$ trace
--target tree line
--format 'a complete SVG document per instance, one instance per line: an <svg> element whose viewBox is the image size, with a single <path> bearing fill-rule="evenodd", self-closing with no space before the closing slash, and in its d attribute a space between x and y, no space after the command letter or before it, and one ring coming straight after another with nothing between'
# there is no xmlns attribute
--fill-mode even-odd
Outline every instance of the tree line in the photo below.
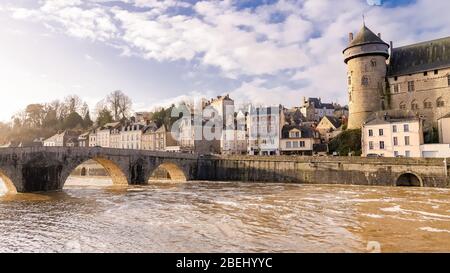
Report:
<svg viewBox="0 0 450 273"><path fill-rule="evenodd" d="M56 100L46 103L35 103L27 105L24 109L15 114L8 123L0 122L0 145L11 141L24 142L30 142L37 138L42 137L47 138L59 132L66 130L73 130L84 131L96 126L100 127L110 122L121 121L129 118L132 112L132 100L125 94L121 91L117 90L108 95L95 106L95 114L96 118L93 121L88 104L76 95L70 95L61 100Z"/></svg>

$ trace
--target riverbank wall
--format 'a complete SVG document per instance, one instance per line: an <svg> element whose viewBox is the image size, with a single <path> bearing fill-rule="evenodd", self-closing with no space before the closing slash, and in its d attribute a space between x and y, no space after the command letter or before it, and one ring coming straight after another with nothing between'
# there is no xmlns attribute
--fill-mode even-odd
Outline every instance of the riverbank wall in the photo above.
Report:
<svg viewBox="0 0 450 273"><path fill-rule="evenodd" d="M224 181L265 182L279 182L313 184L340 184L386 186L416 186L449 188L450 184L449 174L450 170L450 159L424 158L372 158L350 157L308 157L274 156L210 156L199 158L198 173L197 178L201 180Z"/></svg>

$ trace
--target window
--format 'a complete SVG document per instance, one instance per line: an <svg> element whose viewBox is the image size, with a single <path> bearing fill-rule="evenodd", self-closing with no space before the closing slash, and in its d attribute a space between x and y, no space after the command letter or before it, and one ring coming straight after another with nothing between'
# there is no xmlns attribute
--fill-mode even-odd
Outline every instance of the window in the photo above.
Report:
<svg viewBox="0 0 450 273"><path fill-rule="evenodd" d="M410 152L411 151L405 151L405 157L411 157Z"/></svg>
<svg viewBox="0 0 450 273"><path fill-rule="evenodd" d="M394 81L397 81L398 79L398 77L396 75L394 78Z"/></svg>
<svg viewBox="0 0 450 273"><path fill-rule="evenodd" d="M369 136L373 136L373 130L371 129L368 131L369 135Z"/></svg>
<svg viewBox="0 0 450 273"><path fill-rule="evenodd" d="M385 146L384 143L385 145L384 141L380 141L379 143L380 145L380 149L385 149Z"/></svg>
<svg viewBox="0 0 450 273"><path fill-rule="evenodd" d="M427 100L425 100L424 103L424 108L427 109L431 109L432 107L432 102Z"/></svg>
<svg viewBox="0 0 450 273"><path fill-rule="evenodd" d="M447 76L448 80L448 86L450 86L450 75Z"/></svg>
<svg viewBox="0 0 450 273"><path fill-rule="evenodd" d="M299 146L299 145L298 141L294 141L293 144L293 148L298 148Z"/></svg>
<svg viewBox="0 0 450 273"><path fill-rule="evenodd" d="M434 75L438 75L439 71L438 70L434 70Z"/></svg>
<svg viewBox="0 0 450 273"><path fill-rule="evenodd" d="M409 124L404 124L403 128L404 126L403 130L404 128L404 132L409 132Z"/></svg>
<svg viewBox="0 0 450 273"><path fill-rule="evenodd" d="M286 148L291 148L292 146L292 142L291 141L287 141L286 144Z"/></svg>
<svg viewBox="0 0 450 273"><path fill-rule="evenodd" d="M437 99L436 104L436 105L438 108L445 107L445 103L443 99L441 97Z"/></svg>
<svg viewBox="0 0 450 273"><path fill-rule="evenodd" d="M396 133L397 131L397 125L393 125L393 132Z"/></svg>
<svg viewBox="0 0 450 273"><path fill-rule="evenodd" d="M379 129L379 136L383 136L384 134L384 130L383 129Z"/></svg>
<svg viewBox="0 0 450 273"><path fill-rule="evenodd" d="M367 76L363 76L361 82L361 83L363 86L367 86L369 84L369 80Z"/></svg>
<svg viewBox="0 0 450 273"><path fill-rule="evenodd" d="M399 156L399 152L398 151L394 151L394 157L398 157Z"/></svg>
<svg viewBox="0 0 450 273"><path fill-rule="evenodd" d="M394 93L399 93L399 84L395 84L394 87Z"/></svg>
<svg viewBox="0 0 450 273"><path fill-rule="evenodd" d="M419 108L417 101L414 100L411 104L411 109L414 110L418 110Z"/></svg>
<svg viewBox="0 0 450 273"><path fill-rule="evenodd" d="M351 76L348 76L348 85L351 85Z"/></svg>
<svg viewBox="0 0 450 273"><path fill-rule="evenodd" d="M305 147L305 141L300 141L300 147Z"/></svg>
<svg viewBox="0 0 450 273"><path fill-rule="evenodd" d="M406 110L406 104L403 102L401 102L399 106L400 110Z"/></svg>
<svg viewBox="0 0 450 273"><path fill-rule="evenodd" d="M424 76L428 76L428 72L424 72Z"/></svg>
<svg viewBox="0 0 450 273"><path fill-rule="evenodd" d="M399 138L395 137L393 139L394 146L398 146L398 139Z"/></svg>
<svg viewBox="0 0 450 273"><path fill-rule="evenodd" d="M370 141L369 144L369 149L372 150L374 149L373 141Z"/></svg>
<svg viewBox="0 0 450 273"><path fill-rule="evenodd" d="M412 92L416 90L415 89L414 81L409 81L408 84L408 92Z"/></svg>
<svg viewBox="0 0 450 273"><path fill-rule="evenodd" d="M375 59L372 59L371 61L371 65L372 67L376 67L377 65L377 63Z"/></svg>
<svg viewBox="0 0 450 273"><path fill-rule="evenodd" d="M409 146L410 144L410 137L409 136L405 136L405 146Z"/></svg>

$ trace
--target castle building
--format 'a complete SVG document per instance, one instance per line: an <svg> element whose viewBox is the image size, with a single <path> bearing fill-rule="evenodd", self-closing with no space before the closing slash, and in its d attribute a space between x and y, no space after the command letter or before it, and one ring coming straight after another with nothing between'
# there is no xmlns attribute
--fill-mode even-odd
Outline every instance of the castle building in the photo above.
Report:
<svg viewBox="0 0 450 273"><path fill-rule="evenodd" d="M394 48L392 42L388 44L382 40L380 34L376 35L364 25L355 37L350 33L348 46L343 52L348 71L349 120L348 129L354 129L360 128L374 113L381 111L385 112L394 111L398 113L411 113L424 120L424 130L429 131L437 127L438 120L450 112L450 37Z"/></svg>

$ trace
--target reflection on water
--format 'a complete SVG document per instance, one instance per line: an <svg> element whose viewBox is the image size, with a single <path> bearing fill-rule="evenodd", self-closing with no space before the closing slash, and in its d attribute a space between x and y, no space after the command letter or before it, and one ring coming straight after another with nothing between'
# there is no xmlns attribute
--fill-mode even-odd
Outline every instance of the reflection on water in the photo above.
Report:
<svg viewBox="0 0 450 273"><path fill-rule="evenodd" d="M42 194L20 194L0 198L0 252L14 251L23 252L227 252L367 252L368 241L380 242L382 252L450 251L450 189L388 188L349 186L319 186L284 184L230 183L204 182L170 183L153 183L148 186L118 187L106 186L108 181L76 179L61 192Z"/></svg>

